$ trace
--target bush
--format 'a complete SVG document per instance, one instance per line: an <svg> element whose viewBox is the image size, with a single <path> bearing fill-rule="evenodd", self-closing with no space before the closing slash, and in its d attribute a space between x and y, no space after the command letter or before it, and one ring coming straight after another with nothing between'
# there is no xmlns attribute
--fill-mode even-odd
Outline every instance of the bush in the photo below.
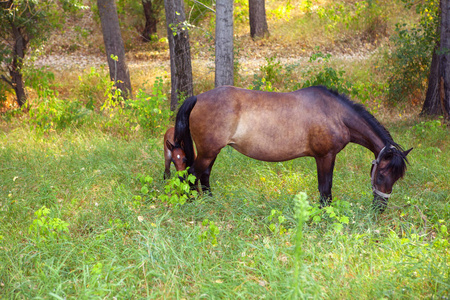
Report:
<svg viewBox="0 0 450 300"><path fill-rule="evenodd" d="M415 7L417 12L421 18L418 24L411 27L406 24L396 24L395 33L391 39L394 45L394 50L388 54L385 68L388 74L392 74L389 80L389 91L388 98L391 103L404 102L416 98L420 98L427 86L427 80L432 53L437 39L438 39L436 29L438 28L439 20L438 12L439 6L439 1L435 0L429 0L422 4L414 5L413 1L409 0L402 0L408 8ZM421 96L417 97L418 93Z"/></svg>
<svg viewBox="0 0 450 300"><path fill-rule="evenodd" d="M173 113L170 109L170 106L166 95L163 91L163 81L161 77L158 77L154 82L152 94L150 95L139 89L135 100L131 99L126 102L129 107L131 108L130 115L134 123L140 126L140 127L153 133L162 133L168 126Z"/></svg>
<svg viewBox="0 0 450 300"><path fill-rule="evenodd" d="M92 111L84 107L80 102L63 100L56 98L43 99L36 107L30 109L29 115L30 115L29 123L35 127L35 128L44 132L48 132L53 130L66 128L71 125L77 126L82 124L86 116L90 115Z"/></svg>

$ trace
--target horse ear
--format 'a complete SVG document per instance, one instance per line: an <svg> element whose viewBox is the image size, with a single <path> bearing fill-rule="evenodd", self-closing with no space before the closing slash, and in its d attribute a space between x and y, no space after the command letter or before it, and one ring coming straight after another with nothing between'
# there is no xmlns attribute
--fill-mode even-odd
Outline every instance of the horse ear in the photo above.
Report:
<svg viewBox="0 0 450 300"><path fill-rule="evenodd" d="M168 150L173 151L174 147L174 145L168 140L166 140L166 146Z"/></svg>
<svg viewBox="0 0 450 300"><path fill-rule="evenodd" d="M412 148L410 148L410 149L403 152L404 156L406 157L409 153L410 152L414 149Z"/></svg>

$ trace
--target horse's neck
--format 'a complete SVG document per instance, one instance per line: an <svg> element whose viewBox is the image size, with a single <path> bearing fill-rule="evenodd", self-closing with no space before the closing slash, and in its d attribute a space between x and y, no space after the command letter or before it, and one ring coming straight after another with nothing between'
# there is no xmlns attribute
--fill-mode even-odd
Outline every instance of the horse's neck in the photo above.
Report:
<svg viewBox="0 0 450 300"><path fill-rule="evenodd" d="M356 143L368 149L373 152L376 157L384 146L385 146L383 141L373 129L366 121L361 118L351 118L351 121L347 122L347 126L350 132L350 142Z"/></svg>

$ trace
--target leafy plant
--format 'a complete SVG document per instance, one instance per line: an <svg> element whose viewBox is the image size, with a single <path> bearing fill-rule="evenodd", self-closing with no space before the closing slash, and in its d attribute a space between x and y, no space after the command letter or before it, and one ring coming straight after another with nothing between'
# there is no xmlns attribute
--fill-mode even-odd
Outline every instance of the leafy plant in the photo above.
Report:
<svg viewBox="0 0 450 300"><path fill-rule="evenodd" d="M412 128L415 134L420 138L424 138L426 134L427 134L435 135L441 132L445 131L445 125L442 121L442 116L438 119L426 121L422 121L419 123L413 126Z"/></svg>
<svg viewBox="0 0 450 300"><path fill-rule="evenodd" d="M109 77L99 74L104 72L104 68L98 71L95 67L91 67L89 72L83 74L78 77L79 81L79 85L77 87L75 92L78 97L85 103L86 108L93 110L95 107L102 106L99 103L103 104L104 102L105 91L111 89L110 81Z"/></svg>
<svg viewBox="0 0 450 300"><path fill-rule="evenodd" d="M78 125L82 124L86 116L92 112L81 105L79 101L66 101L53 97L41 99L41 102L35 107L31 108L29 114L30 116L29 123L35 127L36 129L45 133L49 132L53 130L62 129L66 128L71 125Z"/></svg>
<svg viewBox="0 0 450 300"><path fill-rule="evenodd" d="M206 228L197 236L200 242L210 241L213 247L217 246L218 242L217 241L217 236L219 235L220 231L219 229L214 222L207 219L204 219L202 223L202 228Z"/></svg>
<svg viewBox="0 0 450 300"><path fill-rule="evenodd" d="M141 185L140 192L140 194L138 195L133 196L132 205L134 209L138 209L141 205L143 201L150 200L152 200L156 198L157 192L152 186L153 180L154 182L153 177L143 174L139 174L138 179Z"/></svg>
<svg viewBox="0 0 450 300"><path fill-rule="evenodd" d="M304 225L307 221L310 215L310 209L311 207L307 199L308 197L306 193L300 191L294 198L294 206L295 218L297 221L297 227L295 237L295 241L294 257L295 261L294 278L295 285L294 292L295 298L300 298L300 295L303 294L302 290L302 286L300 278L300 274L303 268L303 229Z"/></svg>
<svg viewBox="0 0 450 300"><path fill-rule="evenodd" d="M52 218L48 216L51 211L45 205L38 210L34 214L35 218L29 228L29 233L35 236L38 240L43 241L56 241L60 239L64 240L68 238L69 228L68 230L69 223L66 222L58 218Z"/></svg>
<svg viewBox="0 0 450 300"><path fill-rule="evenodd" d="M316 52L312 54L309 60L312 63L316 63L316 66L305 71L304 76L307 79L302 82L297 88L303 88L311 86L320 85L326 86L328 88L336 90L341 93L350 94L354 91L352 88L353 86L351 82L347 81L344 77L345 71L343 70L337 70L327 65L331 58L331 54L325 54L318 50L320 49L316 47Z"/></svg>
<svg viewBox="0 0 450 300"><path fill-rule="evenodd" d="M169 179L167 183L164 188L165 193L162 194L158 197L161 201L173 206L177 207L185 204L188 199L192 197L197 197L198 193L196 190L191 189L191 184L195 183L196 179L194 175L188 173L188 169L182 171L177 171L175 176Z"/></svg>
<svg viewBox="0 0 450 300"><path fill-rule="evenodd" d="M283 68L280 62L276 58L276 56L272 56L266 59L267 64L260 67L260 75L255 74L253 82L250 88L254 90L269 91L277 91L273 86L274 83L280 83L283 77Z"/></svg>
<svg viewBox="0 0 450 300"><path fill-rule="evenodd" d="M312 222L317 224L318 223L325 219L331 220L333 222L332 225L336 232L342 232L344 225L349 224L349 217L344 213L347 213L350 207L349 202L337 199L332 202L330 206L328 206L321 208L317 206L310 206L309 211L309 217Z"/></svg>
<svg viewBox="0 0 450 300"><path fill-rule="evenodd" d="M283 224L286 220L281 211L272 208L270 216L269 215L268 219L271 223L270 222L269 228L272 233L276 233L281 235L286 233L287 231Z"/></svg>
<svg viewBox="0 0 450 300"><path fill-rule="evenodd" d="M152 93L150 96L140 89L137 94L135 99L127 100L126 104L132 109L130 111L132 122L153 133L160 133L169 126L170 119L173 114L168 103L166 95L163 90L163 80L161 77L157 77L154 83Z"/></svg>

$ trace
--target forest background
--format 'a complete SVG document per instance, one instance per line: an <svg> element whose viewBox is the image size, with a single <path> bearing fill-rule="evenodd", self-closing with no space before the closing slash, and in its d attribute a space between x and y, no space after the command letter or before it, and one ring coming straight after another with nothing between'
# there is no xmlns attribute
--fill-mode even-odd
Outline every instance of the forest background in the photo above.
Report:
<svg viewBox="0 0 450 300"><path fill-rule="evenodd" d="M387 299L448 298L450 287L449 235L447 229L450 212L448 180L450 173L448 128L443 118L421 115L439 19L438 1L272 1L265 2L269 35L254 41L249 34L247 1L234 1L234 85L241 87L269 91L290 91L310 85L322 84L346 94L367 107L392 133L395 141L413 150L405 179L397 184L386 212L381 215L371 211L370 166L373 154L363 148L350 144L339 156L336 164L333 205L324 209L319 209L315 166L312 160L305 158L278 164L258 162L247 158L226 147L219 156L212 175L213 198L201 195L188 202L191 192L176 177L163 181L162 133L173 123L173 113L170 109L170 74L168 40L163 7L159 11L156 32L142 42L145 20L141 2L117 1L117 7L134 97L122 101L109 76L100 22L95 3L86 3L66 14L59 5L42 39L30 46L22 67L28 102L24 109L18 108L13 88L0 79L2 113L0 127L0 298L110 298L114 297L185 298L383 298ZM190 38L194 94L214 88L214 38L215 32L214 3L185 2ZM6 74L9 61L2 60L1 70Z"/></svg>

